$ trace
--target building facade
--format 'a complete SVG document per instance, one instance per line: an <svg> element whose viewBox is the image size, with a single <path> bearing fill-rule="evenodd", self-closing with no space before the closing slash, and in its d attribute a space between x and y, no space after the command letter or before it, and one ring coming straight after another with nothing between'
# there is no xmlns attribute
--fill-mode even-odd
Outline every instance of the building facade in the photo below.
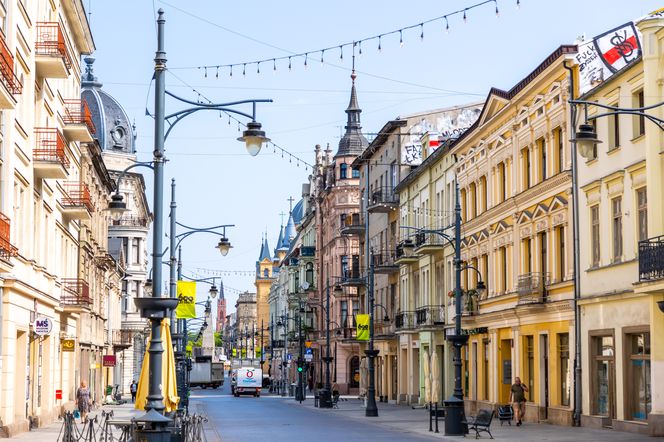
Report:
<svg viewBox="0 0 664 442"><path fill-rule="evenodd" d="M256 341L255 337L256 329L257 308L256 301L256 293L244 292L239 295L235 307L236 308L235 333L239 349L237 353L242 358L255 359Z"/></svg>

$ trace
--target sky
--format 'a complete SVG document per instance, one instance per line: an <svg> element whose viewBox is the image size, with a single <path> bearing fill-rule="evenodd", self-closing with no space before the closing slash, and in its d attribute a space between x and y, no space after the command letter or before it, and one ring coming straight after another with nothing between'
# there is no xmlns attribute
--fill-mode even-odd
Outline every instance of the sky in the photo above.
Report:
<svg viewBox="0 0 664 442"><path fill-rule="evenodd" d="M234 224L226 233L234 248L225 258L214 248L219 238L204 234L193 235L183 242L182 262L185 275L213 276L217 272L231 272L223 278L229 313L233 311L238 291L255 291L253 273L264 233L274 250L283 214L289 212L289 197L299 200L309 172L298 159L312 164L315 144L336 149L345 123L351 83L351 46L343 47L343 61L338 46L363 39L361 56L356 45L357 90L363 129L369 139L388 121L400 115L483 101L491 87L508 89L526 76L560 44L572 44L579 36L592 37L664 6L663 0L520 0L501 0L472 8L482 0L412 0L408 2L390 0L274 1L233 2L214 0L84 0L96 45L94 73L136 122L138 160L148 161L152 159L154 121L145 111L154 112L154 88L150 88L156 47L156 9L163 8L166 15L167 90L192 101L208 99L216 104L247 99L273 99L273 103L258 104L256 117L272 142L294 155L293 159L270 146L251 158L238 138L238 123L217 112L199 112L177 123L166 143L166 211L170 200L170 179L176 178L177 221L195 227ZM183 104L167 98L166 114L186 108ZM277 58L308 52L308 57L292 57L290 72L287 60L270 61ZM148 199L152 202L152 176L147 173ZM209 286L201 285L198 295L203 297ZM231 77L229 68L216 67L236 63ZM444 19L428 20L448 15L449 33ZM465 23L462 13L448 14L467 8ZM378 39L365 39L382 34L378 52ZM334 47L324 53L322 64L320 49ZM386 34L414 25L400 33ZM270 60L257 66L256 60Z"/></svg>

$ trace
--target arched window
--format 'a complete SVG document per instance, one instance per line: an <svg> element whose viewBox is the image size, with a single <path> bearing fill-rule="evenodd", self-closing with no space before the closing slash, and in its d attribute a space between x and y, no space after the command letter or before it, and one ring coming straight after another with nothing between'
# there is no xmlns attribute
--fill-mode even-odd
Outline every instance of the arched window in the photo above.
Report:
<svg viewBox="0 0 664 442"><path fill-rule="evenodd" d="M263 274L264 277L267 278L269 277L269 271L266 267L266 269L264 269Z"/></svg>
<svg viewBox="0 0 664 442"><path fill-rule="evenodd" d="M359 388L360 378L360 360L358 356L353 356L349 362L349 372L350 376L349 380L349 388Z"/></svg>
<svg viewBox="0 0 664 442"><path fill-rule="evenodd" d="M313 263L308 263L306 264L305 275L305 281L311 286L313 283L314 274L313 273Z"/></svg>
<svg viewBox="0 0 664 442"><path fill-rule="evenodd" d="M341 165L340 163L340 173L339 178L342 179L346 179L347 177L347 172L348 166L346 163L342 163Z"/></svg>

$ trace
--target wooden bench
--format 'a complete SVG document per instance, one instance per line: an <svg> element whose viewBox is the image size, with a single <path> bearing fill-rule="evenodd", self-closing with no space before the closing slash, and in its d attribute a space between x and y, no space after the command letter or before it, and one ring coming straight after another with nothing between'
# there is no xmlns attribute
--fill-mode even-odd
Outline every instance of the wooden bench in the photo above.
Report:
<svg viewBox="0 0 664 442"><path fill-rule="evenodd" d="M469 431L474 429L475 433L475 438L478 439L480 432L484 432L488 433L491 439L493 439L490 429L491 422L494 416L495 412L494 410L481 409L476 416L471 416L463 421L461 422L467 425Z"/></svg>

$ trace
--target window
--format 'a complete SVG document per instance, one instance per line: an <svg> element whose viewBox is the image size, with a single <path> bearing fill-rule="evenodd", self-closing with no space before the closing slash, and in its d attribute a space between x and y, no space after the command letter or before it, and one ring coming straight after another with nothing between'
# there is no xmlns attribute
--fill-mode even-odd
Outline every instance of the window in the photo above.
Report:
<svg viewBox="0 0 664 442"><path fill-rule="evenodd" d="M638 233L638 240L641 241L648 239L647 214L647 193L645 187L637 190L637 211Z"/></svg>
<svg viewBox="0 0 664 442"><path fill-rule="evenodd" d="M548 268L547 263L547 241L548 237L546 232L539 232L538 235L539 245L540 249L539 270L543 279L546 284L546 276Z"/></svg>
<svg viewBox="0 0 664 442"><path fill-rule="evenodd" d="M480 199L480 213L486 211L487 209L487 183L486 176L482 176L480 179L480 190L481 194Z"/></svg>
<svg viewBox="0 0 664 442"><path fill-rule="evenodd" d="M591 379L593 379L592 392L592 413L596 415L613 417L614 374L615 376L614 358L614 349L613 336L594 336L591 350L593 353L593 373L591 373Z"/></svg>
<svg viewBox="0 0 664 442"><path fill-rule="evenodd" d="M344 300L342 301L341 302L341 327L345 328L348 327L348 301Z"/></svg>
<svg viewBox="0 0 664 442"><path fill-rule="evenodd" d="M530 273L532 270L531 264L532 260L532 252L531 239L526 237L523 241L523 274Z"/></svg>
<svg viewBox="0 0 664 442"><path fill-rule="evenodd" d="M465 221L464 222L468 220L466 209L467 206L466 201L466 191L465 189L461 189L460 193L461 213L462 221Z"/></svg>
<svg viewBox="0 0 664 442"><path fill-rule="evenodd" d="M339 178L342 179L346 179L347 177L347 173L348 165L345 163L341 163L339 169Z"/></svg>
<svg viewBox="0 0 664 442"><path fill-rule="evenodd" d="M622 256L622 220L621 201L621 197L618 197L611 200L612 214L612 224L613 246L613 261L620 261Z"/></svg>
<svg viewBox="0 0 664 442"><path fill-rule="evenodd" d="M521 150L522 160L522 190L527 190L531 185L531 167L530 152L529 148L525 148Z"/></svg>
<svg viewBox="0 0 664 442"><path fill-rule="evenodd" d="M634 139L638 137L645 134L645 117L642 115L638 116L633 116L633 131ZM632 108L641 108L645 106L644 99L644 91L640 90L632 95Z"/></svg>
<svg viewBox="0 0 664 442"><path fill-rule="evenodd" d="M534 360L534 337L531 335L524 337L525 355L525 366L526 384L528 387L530 396L533 397L534 393L534 387L535 383L534 376L535 371Z"/></svg>
<svg viewBox="0 0 664 442"><path fill-rule="evenodd" d="M620 115L616 114L608 117L608 125L609 129L608 146L609 151L616 148L620 147L620 135L619 116ZM617 106L616 102L613 106Z"/></svg>
<svg viewBox="0 0 664 442"><path fill-rule="evenodd" d="M356 318L359 313L359 302L355 301L353 304L352 315L353 313L352 320L352 326L355 327L356 327Z"/></svg>
<svg viewBox="0 0 664 442"><path fill-rule="evenodd" d="M593 143L593 151L592 158L589 160L587 161L590 161L597 158L597 145L599 144ZM592 124L593 130L596 134L597 132L597 127L596 120L594 119L590 121L591 126Z"/></svg>
<svg viewBox="0 0 664 442"><path fill-rule="evenodd" d="M559 374L560 396L560 406L570 406L571 375L569 360L569 334L565 333L563 334L558 334L558 350L559 368L558 372Z"/></svg>
<svg viewBox="0 0 664 442"><path fill-rule="evenodd" d="M134 238L132 242L132 262L135 264L140 264L140 238Z"/></svg>
<svg viewBox="0 0 664 442"><path fill-rule="evenodd" d="M484 282L485 286L484 297L489 291L489 286L488 263L488 254L484 254L481 258L481 268L479 269L481 273L482 277L482 281Z"/></svg>
<svg viewBox="0 0 664 442"><path fill-rule="evenodd" d="M349 264L347 255L343 255L340 257L341 269L341 273L342 277L347 277L349 272L348 264Z"/></svg>
<svg viewBox="0 0 664 442"><path fill-rule="evenodd" d="M506 177L505 164L506 163L502 162L498 164L498 201L501 202L505 201L506 197Z"/></svg>
<svg viewBox="0 0 664 442"><path fill-rule="evenodd" d="M125 237L123 237L122 240L122 249L124 254L124 258L127 263L129 256L129 238Z"/></svg>
<svg viewBox="0 0 664 442"><path fill-rule="evenodd" d="M489 401L489 340L485 339L483 341L483 354L484 358L483 363L483 399Z"/></svg>
<svg viewBox="0 0 664 442"><path fill-rule="evenodd" d="M555 235L557 256L556 279L558 281L563 281L565 278L565 264L566 266L565 257L565 231L564 226L559 226L555 228Z"/></svg>
<svg viewBox="0 0 664 442"><path fill-rule="evenodd" d="M556 171L554 172L561 173L564 169L564 148L563 135L562 128L559 127L554 130L554 136L557 148L556 155Z"/></svg>
<svg viewBox="0 0 664 442"><path fill-rule="evenodd" d="M500 272L501 270L500 287L502 292L507 292L507 274L508 276L507 267L507 254L506 247L502 247L499 249L500 259Z"/></svg>
<svg viewBox="0 0 664 442"><path fill-rule="evenodd" d="M546 180L547 176L547 154L546 149L547 151L546 141L544 137L540 137L536 142L537 147L540 158L540 171L539 175L540 181Z"/></svg>
<svg viewBox="0 0 664 442"><path fill-rule="evenodd" d="M591 232L592 254L592 266L595 267L599 265L600 261L600 236L599 213L599 206L597 205L592 207L591 208Z"/></svg>
<svg viewBox="0 0 664 442"><path fill-rule="evenodd" d="M352 171L352 178L360 178L360 170L356 168L353 168Z"/></svg>
<svg viewBox="0 0 664 442"><path fill-rule="evenodd" d="M628 409L626 415L636 420L647 420L651 410L651 376L650 353L650 339L648 331L641 333L635 333L627 335L626 344L629 357L627 378L626 379L628 394L626 401Z"/></svg>
<svg viewBox="0 0 664 442"><path fill-rule="evenodd" d="M397 171L398 171L397 167L396 162L393 162L390 166L390 189L393 190L396 186L398 183Z"/></svg>
<svg viewBox="0 0 664 442"><path fill-rule="evenodd" d="M469 187L468 197L469 199L469 214L468 212L469 219L471 219L477 216L477 204L476 189L476 185L475 183L471 183Z"/></svg>

